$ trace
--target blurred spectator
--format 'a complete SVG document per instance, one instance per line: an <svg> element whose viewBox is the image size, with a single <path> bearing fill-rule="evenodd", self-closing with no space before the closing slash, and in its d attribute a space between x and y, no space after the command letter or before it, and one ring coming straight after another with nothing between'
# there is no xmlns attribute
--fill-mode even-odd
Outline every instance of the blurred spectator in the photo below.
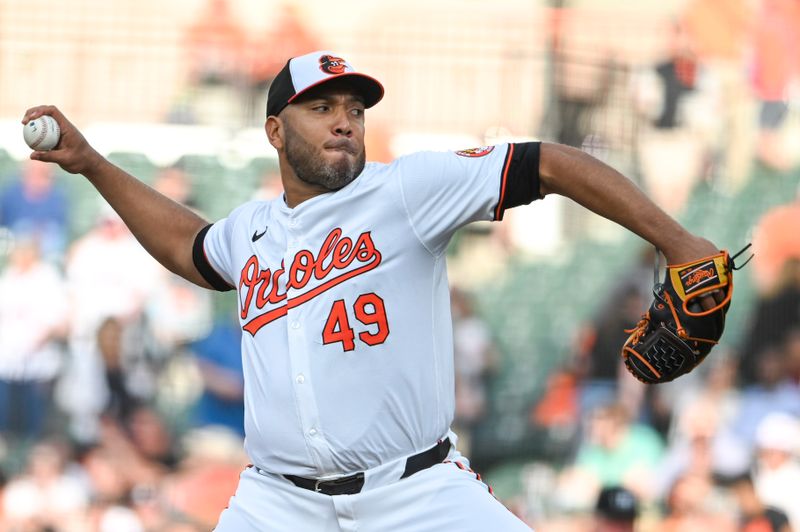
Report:
<svg viewBox="0 0 800 532"><path fill-rule="evenodd" d="M552 372L548 378L543 395L536 403L530 413L530 420L536 425L549 429L551 435L563 440L569 440L575 435L580 423L580 415L578 401L578 380L574 372L568 369L562 369Z"/></svg>
<svg viewBox="0 0 800 532"><path fill-rule="evenodd" d="M140 484L133 486L130 492L130 504L146 531L154 530L167 532L173 530L172 526L185 525L184 520L173 512L165 500L164 491L164 485L169 483L171 477L166 475L160 484ZM189 531L199 531L194 528L188 528ZM183 530L181 527L175 530Z"/></svg>
<svg viewBox="0 0 800 532"><path fill-rule="evenodd" d="M757 493L763 503L781 510L788 516L792 530L800 530L800 506L798 496L800 492L800 434L800 416L776 412L764 418L759 425L756 433L757 463L754 478Z"/></svg>
<svg viewBox="0 0 800 532"><path fill-rule="evenodd" d="M211 124L237 127L243 123L241 99L248 77L247 38L246 32L231 10L231 3L227 0L208 0L193 23L187 28L183 41L188 69L190 92L189 101L180 101L168 114L174 121L196 121L202 124Z"/></svg>
<svg viewBox="0 0 800 532"><path fill-rule="evenodd" d="M740 413L735 425L737 435L749 445L753 444L758 425L771 413L780 412L795 416L800 416L800 387L791 380L786 372L786 353L782 346L774 348L766 348L757 358L757 382L744 388L741 398Z"/></svg>
<svg viewBox="0 0 800 532"><path fill-rule="evenodd" d="M758 122L759 134L757 149L757 157L766 166L785 171L791 166L792 161L779 136L780 130L788 114L788 87L800 67L800 5L794 0L762 0L756 21L752 79L753 87L760 106Z"/></svg>
<svg viewBox="0 0 800 532"><path fill-rule="evenodd" d="M120 457L116 456L110 449L99 445L86 451L80 462L91 489L90 495L93 502L106 505L117 504L124 504L128 502L129 492L131 488L128 476L124 474L118 469L122 464L120 464Z"/></svg>
<svg viewBox="0 0 800 532"><path fill-rule="evenodd" d="M595 523L594 532L633 532L639 512L639 506L636 496L630 491L620 486L609 486L602 489L599 493L595 507Z"/></svg>
<svg viewBox="0 0 800 532"><path fill-rule="evenodd" d="M97 348L104 364L108 399L104 409L104 413L121 422L126 422L136 407L140 404L140 400L129 390L128 380L132 374L125 365L125 344L123 336L124 331L122 323L118 319L109 317L101 324L97 334Z"/></svg>
<svg viewBox="0 0 800 532"><path fill-rule="evenodd" d="M673 32L669 45L670 53L666 59L656 64L654 70L660 81L663 97L660 113L654 121L654 126L659 129L671 129L677 127L685 118L681 111L681 103L685 96L696 89L698 73L698 64L690 43L682 27L675 22L672 26Z"/></svg>
<svg viewBox="0 0 800 532"><path fill-rule="evenodd" d="M160 269L160 278L156 281L157 287L146 302L145 312L147 333L152 335L162 357L169 357L189 343L206 335L212 326L213 310L212 293L189 282L165 269Z"/></svg>
<svg viewBox="0 0 800 532"><path fill-rule="evenodd" d="M84 513L89 505L89 494L85 485L68 471L66 467L67 458L62 447L52 442L44 442L33 447L28 458L27 473L10 481L6 488L3 501L7 530L76 530L84 518Z"/></svg>
<svg viewBox="0 0 800 532"><path fill-rule="evenodd" d="M40 435L52 404L52 385L61 367L68 312L65 284L58 270L52 265L41 261L38 242L34 236L19 236L11 253L8 265L0 274L0 433L20 438L35 438Z"/></svg>
<svg viewBox="0 0 800 532"><path fill-rule="evenodd" d="M731 532L737 529L734 519L719 500L720 496L716 494L712 480L708 475L691 472L687 472L676 480L670 490L665 502L666 512L664 519L653 529L658 532L702 531Z"/></svg>
<svg viewBox="0 0 800 532"><path fill-rule="evenodd" d="M4 498L5 492L6 487L8 482L8 478L5 472L0 468L0 526L4 526L6 522Z"/></svg>
<svg viewBox="0 0 800 532"><path fill-rule="evenodd" d="M740 379L742 384L746 385L756 382L758 358L764 350L781 346L787 339L791 331L800 324L800 260L792 259L784 264L780 279L769 292L763 294L756 300L748 332L745 336L742 351L743 355L740 364Z"/></svg>
<svg viewBox="0 0 800 532"><path fill-rule="evenodd" d="M798 320L797 325L790 330L787 336L784 344L787 358L787 374L793 383L800 386L800 320Z"/></svg>
<svg viewBox="0 0 800 532"><path fill-rule="evenodd" d="M146 300L159 288L157 280L161 274L161 267L144 250L111 207L104 203L94 228L73 243L69 251L66 264L66 273L71 295L72 313L72 336L84 340L93 338L102 320L109 316L117 317L125 321L132 321L141 316ZM114 257L113 263L108 262L108 257Z"/></svg>
<svg viewBox="0 0 800 532"><path fill-rule="evenodd" d="M800 261L800 233L794 229L800 226L800 188L793 201L774 207L765 212L756 224L753 235L753 251L755 255L753 261L754 273L753 277L761 293L769 294L774 292L776 288L784 278L786 264L791 261Z"/></svg>
<svg viewBox="0 0 800 532"><path fill-rule="evenodd" d="M573 349L573 366L580 379L580 410L583 417L595 408L612 403L622 403L628 408L630 416L648 418L647 395L649 390L625 371L621 353L622 347L629 335L625 331L633 328L640 320L652 297L653 275L656 249L647 245L638 252L634 261L618 277L618 281L607 291L589 323L581 327L577 333Z"/></svg>
<svg viewBox="0 0 800 532"><path fill-rule="evenodd" d="M57 400L70 419L72 435L82 441L90 441L97 436L99 415L106 406L106 391L103 365L96 347L97 331L105 318L115 317L125 325L126 335L130 334L132 349L138 350L138 355L131 357L139 362L128 367L140 373L129 382L136 382L140 396L154 393L155 381L146 354L152 347L152 339L142 327L143 308L151 295L159 290L163 268L145 252L115 212L106 203L102 208L96 225L90 232L73 243L66 261L66 272L71 308L69 365L58 386ZM113 264L108 261L108 257L114 257Z"/></svg>
<svg viewBox="0 0 800 532"><path fill-rule="evenodd" d="M683 410L677 418L676 428L669 442L665 456L658 469L656 485L659 497L663 497L674 483L683 476L690 473L701 474L709 477L724 476L730 477L740 474L749 468L751 456L749 447L733 434L729 424L725 424L725 413L713 396L695 397L695 402Z"/></svg>
<svg viewBox="0 0 800 532"><path fill-rule="evenodd" d="M639 111L649 118L650 126L645 125L639 133L638 143L642 176L648 191L659 205L670 213L677 213L683 208L692 188L706 171L710 156L709 108L713 104L714 93L700 67L685 28L679 22L673 22L670 27L666 55L652 66L642 71L637 80L635 88L635 97Z"/></svg>
<svg viewBox="0 0 800 532"><path fill-rule="evenodd" d="M127 507L119 505L114 505L103 509L98 518L97 528L98 532L146 532L137 516L133 510Z"/></svg>
<svg viewBox="0 0 800 532"><path fill-rule="evenodd" d="M455 408L454 429L459 435L465 449L468 449L471 432L485 416L488 408L487 389L487 379L498 370L499 355L493 341L489 327L475 312L470 296L455 286L451 290L451 310L453 322L453 336L455 379Z"/></svg>
<svg viewBox="0 0 800 532"><path fill-rule="evenodd" d="M101 461L118 475L122 477L119 481L126 491L129 502L135 503L140 500L148 499L149 490L155 489L170 472L169 468L161 463L147 457L135 443L131 435L132 431L128 429L128 425L121 424L105 416L101 421L100 435L97 442L85 455L84 460L96 459ZM170 439L169 448L173 448L175 441Z"/></svg>
<svg viewBox="0 0 800 532"><path fill-rule="evenodd" d="M156 282L157 286L149 295L144 309L148 327L164 356L170 356L188 343L202 337L210 331L213 311L212 304L212 293L176 275L159 265L155 267L159 273L159 278ZM193 208L196 206L190 178L182 168L175 166L162 169L156 177L153 185L155 189L174 201Z"/></svg>
<svg viewBox="0 0 800 532"><path fill-rule="evenodd" d="M165 499L174 512L183 515L190 521L196 523L204 530L209 530L215 525L222 511L235 491L241 473L247 462L247 458L243 451L242 440L229 431L217 428L206 428L188 432L183 442L187 452L175 474L165 483L164 490Z"/></svg>
<svg viewBox="0 0 800 532"><path fill-rule="evenodd" d="M101 423L101 429L97 444L84 450L80 465L80 471L90 489L92 507L87 516L87 526L75 530L111 531L126 530L160 531L179 519L169 515L169 510L160 498L160 485L168 479L169 470L143 456L133 444L122 425L105 417Z"/></svg>
<svg viewBox="0 0 800 532"><path fill-rule="evenodd" d="M750 0L691 0L684 5L680 21L687 34L700 66L717 96L708 116L715 118L715 126L711 138L720 163L715 175L722 177L730 188L740 187L748 175L753 152L751 135L752 127L752 105L748 86L744 59L752 36L753 20L752 6Z"/></svg>
<svg viewBox="0 0 800 532"><path fill-rule="evenodd" d="M192 184L191 180L184 169L178 166L172 166L161 169L154 178L153 188L174 201L186 206L196 208L196 200L193 195Z"/></svg>
<svg viewBox="0 0 800 532"><path fill-rule="evenodd" d="M317 35L307 24L299 6L282 0L275 10L269 31L251 41L249 54L252 59L250 67L250 116L257 117L259 125L263 123L264 111L264 98L273 79L285 65L288 58L304 54L311 50L323 48Z"/></svg>
<svg viewBox="0 0 800 532"><path fill-rule="evenodd" d="M238 325L227 320L218 320L206 337L191 344L190 350L196 358L203 383L203 392L195 407L193 424L197 426L219 425L229 429L234 433L244 437L244 386L241 347L241 330Z"/></svg>
<svg viewBox="0 0 800 532"><path fill-rule="evenodd" d="M92 524L92 530L105 531L140 531L144 532L145 526L131 506L129 477L118 469L124 466L106 448L98 447L88 451L83 458L81 464L91 489L90 493L92 504L88 519Z"/></svg>
<svg viewBox="0 0 800 532"><path fill-rule="evenodd" d="M133 445L141 456L147 461L161 465L168 469L174 468L178 462L179 456L177 444L163 417L151 407L141 406L134 411L127 422L128 434Z"/></svg>
<svg viewBox="0 0 800 532"><path fill-rule="evenodd" d="M750 5L745 0L692 0L685 6L682 21L689 33L699 56L705 60L714 61L724 61L730 65L738 65L745 52L745 47L750 33L751 17Z"/></svg>
<svg viewBox="0 0 800 532"><path fill-rule="evenodd" d="M592 113L605 102L611 86L612 70L612 58L610 49L601 32L592 32L590 23L580 10L566 7L554 13L552 46L553 52L554 85L557 99L557 116L555 137L558 142L579 148L588 142L593 132L592 123ZM560 1L556 4L560 7L570 2Z"/></svg>
<svg viewBox="0 0 800 532"><path fill-rule="evenodd" d="M582 374L582 381L580 387L580 410L584 415L600 406L616 403L619 398L619 380L623 365L621 350L629 334L624 331L635 326L640 319L646 303L638 287L634 284L626 284L613 291L608 303L597 314L597 318L591 329L585 332L585 338L579 350L576 367ZM629 415L638 416L640 403L633 405L628 403Z"/></svg>
<svg viewBox="0 0 800 532"><path fill-rule="evenodd" d="M669 431L669 439L681 438L688 418L699 405L713 405L714 423L721 430L730 430L739 415L741 391L736 387L738 366L736 357L724 351L722 347L717 347L712 355L705 360L704 365L696 369L693 373L659 387L658 393L662 401L667 402L672 413L672 421Z"/></svg>
<svg viewBox="0 0 800 532"><path fill-rule="evenodd" d="M646 425L632 423L627 409L618 403L597 408L590 417L588 430L580 447L573 467L589 476L597 486L624 486L646 500L652 497L655 467L661 458L664 450L663 442L656 432Z"/></svg>
<svg viewBox="0 0 800 532"><path fill-rule="evenodd" d="M162 357L169 357L189 343L208 334L212 324L213 310L212 293L164 269L161 278L158 282L158 290L147 301L146 313L148 332L157 345Z"/></svg>
<svg viewBox="0 0 800 532"><path fill-rule="evenodd" d="M747 472L731 480L731 489L740 510L740 516L739 531L744 532L791 532L791 527L785 512L764 504L756 492L751 474Z"/></svg>
<svg viewBox="0 0 800 532"><path fill-rule="evenodd" d="M21 174L18 180L10 184L0 192L0 226L5 226L15 233L34 235L40 243L41 253L46 260L56 262L61 260L67 243L68 233L68 209L66 195L60 187L55 185L53 165L37 161L27 161L21 164Z"/></svg>
<svg viewBox="0 0 800 532"><path fill-rule="evenodd" d="M208 0L194 22L188 27L185 37L185 44L188 57L190 83L197 85L240 85L247 69L245 52L247 39L244 28L234 17L228 0Z"/></svg>

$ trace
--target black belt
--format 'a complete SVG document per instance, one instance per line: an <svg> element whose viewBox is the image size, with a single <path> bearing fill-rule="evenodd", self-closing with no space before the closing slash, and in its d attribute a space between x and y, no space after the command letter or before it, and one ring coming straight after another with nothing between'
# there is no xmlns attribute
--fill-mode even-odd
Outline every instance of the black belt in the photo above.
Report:
<svg viewBox="0 0 800 532"><path fill-rule="evenodd" d="M353 475L325 481L291 475L283 475L298 487L327 495L357 494L363 489L365 475L362 471ZM400 479L405 478L444 461L448 454L451 444L448 437L435 446L414 456L409 457L406 461L405 469Z"/></svg>

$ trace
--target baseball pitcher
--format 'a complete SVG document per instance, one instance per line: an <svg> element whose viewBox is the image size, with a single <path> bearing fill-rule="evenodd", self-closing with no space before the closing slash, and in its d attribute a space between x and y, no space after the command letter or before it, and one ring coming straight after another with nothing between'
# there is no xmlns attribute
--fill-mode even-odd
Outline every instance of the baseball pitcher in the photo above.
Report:
<svg viewBox="0 0 800 532"><path fill-rule="evenodd" d="M203 287L237 292L245 382L245 445L252 464L242 472L237 490L216 526L222 532L269 531L515 531L529 528L502 505L457 449L457 436L449 429L454 415L454 378L452 333L445 254L449 240L460 227L477 220L502 220L506 209L524 205L552 193L561 194L626 227L662 250L671 264L685 264L720 253L712 243L687 232L618 172L579 150L551 143L511 143L453 152L416 153L385 164L365 162L365 111L383 98L384 87L333 52L321 51L290 59L269 88L265 127L266 138L277 151L285 194L275 200L248 202L213 224L144 185L99 155L55 106L37 106L24 113L23 124L44 114L55 117L63 134L54 151L34 151L30 158L57 163L68 172L83 174L121 216L144 247L168 269ZM707 295L702 304L710 309L717 303Z"/></svg>

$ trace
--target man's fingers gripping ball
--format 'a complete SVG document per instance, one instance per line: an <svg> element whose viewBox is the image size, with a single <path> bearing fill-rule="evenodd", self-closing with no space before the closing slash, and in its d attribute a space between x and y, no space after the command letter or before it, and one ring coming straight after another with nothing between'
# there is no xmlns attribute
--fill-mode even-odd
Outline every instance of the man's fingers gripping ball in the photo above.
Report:
<svg viewBox="0 0 800 532"><path fill-rule="evenodd" d="M39 151L49 151L56 147L60 139L61 130L58 123L51 115L43 115L28 121L23 125L23 136L26 143L31 149Z"/></svg>

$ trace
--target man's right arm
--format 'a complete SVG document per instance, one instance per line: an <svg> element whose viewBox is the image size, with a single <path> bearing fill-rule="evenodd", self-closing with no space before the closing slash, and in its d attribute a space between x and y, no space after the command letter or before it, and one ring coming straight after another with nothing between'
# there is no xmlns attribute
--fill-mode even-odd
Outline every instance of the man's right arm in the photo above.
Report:
<svg viewBox="0 0 800 532"><path fill-rule="evenodd" d="M51 115L58 123L61 130L61 137L56 148L50 151L33 151L31 159L56 163L67 172L84 175L121 217L133 234L146 250L167 269L202 287L211 288L194 265L192 254L194 240L199 232L208 222L186 207L166 197L111 163L90 146L78 129L73 126L55 106L37 106L26 111L22 123L26 123L42 115Z"/></svg>

